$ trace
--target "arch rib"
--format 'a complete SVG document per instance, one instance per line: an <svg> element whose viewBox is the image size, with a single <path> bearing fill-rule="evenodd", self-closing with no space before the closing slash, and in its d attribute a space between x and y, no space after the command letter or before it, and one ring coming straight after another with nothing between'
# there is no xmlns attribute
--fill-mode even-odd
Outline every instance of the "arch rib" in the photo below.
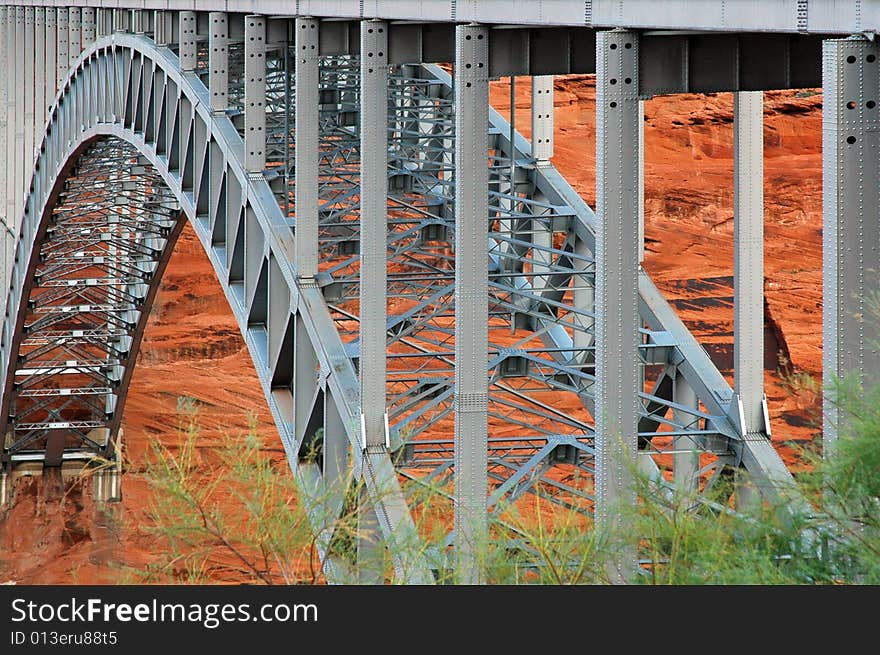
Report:
<svg viewBox="0 0 880 655"><path fill-rule="evenodd" d="M418 547L395 548L395 542L419 540L388 454L372 454L362 462L357 455L351 463L352 471L317 460L299 458L306 435L294 431L293 377L300 363L314 377L315 397L313 408L350 444L352 453L361 453L358 379L318 287L297 284L294 236L265 179L245 173L242 141L228 117L212 115L208 94L195 73L180 72L176 55L139 35L117 34L96 41L77 58L57 97L41 143L23 213L7 304L7 320L4 325L0 365L5 381L3 407L8 406L17 344L20 340L25 303L39 250L41 231L76 160L89 143L108 136L130 143L158 173L176 198L209 257L245 339L293 471L300 481L328 576L344 576L344 567L327 552L333 529L327 518L341 509L340 489L349 477L362 475L400 581L426 584L433 579ZM97 101L97 111L80 111L82 102L94 102L94 89L107 88ZM324 479L324 471L336 471L337 480ZM3 412L4 434L10 421Z"/></svg>

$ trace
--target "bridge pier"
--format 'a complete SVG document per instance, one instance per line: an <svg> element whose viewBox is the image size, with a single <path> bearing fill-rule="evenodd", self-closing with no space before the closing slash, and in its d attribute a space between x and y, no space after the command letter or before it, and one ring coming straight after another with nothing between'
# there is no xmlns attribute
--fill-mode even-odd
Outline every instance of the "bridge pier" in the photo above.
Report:
<svg viewBox="0 0 880 655"><path fill-rule="evenodd" d="M626 526L637 501L633 481L636 459L641 384L641 370L639 352L641 318L638 311L639 289L639 205L637 194L623 190L638 190L639 158L639 37L635 32L615 30L597 33L597 89L596 112L597 137L596 196L597 207L596 258L596 374L595 425L596 468L595 481L595 512L597 526L615 539ZM628 544L617 549L611 572L613 579L624 581L635 573L635 550Z"/></svg>
<svg viewBox="0 0 880 655"><path fill-rule="evenodd" d="M456 32L454 76L455 80L454 110L455 122L455 393L454 477L455 495L454 522L457 579L460 583L473 584L481 581L479 554L488 537L487 514L488 378L487 374L488 348L487 308L488 304L488 169L486 164L489 87L489 29L476 25L457 25Z"/></svg>
<svg viewBox="0 0 880 655"><path fill-rule="evenodd" d="M836 385L848 374L866 386L880 382L880 295L880 221L877 213L880 206L880 119L878 115L880 99L880 46L859 36L844 40L826 40L823 44L823 296L823 376L825 395L823 410L824 447L826 456L832 454L844 419L833 398Z"/></svg>

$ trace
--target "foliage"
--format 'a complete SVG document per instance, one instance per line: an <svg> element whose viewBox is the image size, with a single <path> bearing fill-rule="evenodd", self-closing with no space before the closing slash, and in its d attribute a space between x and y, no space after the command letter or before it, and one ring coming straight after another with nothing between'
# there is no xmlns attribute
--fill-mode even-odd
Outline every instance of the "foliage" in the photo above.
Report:
<svg viewBox="0 0 880 655"><path fill-rule="evenodd" d="M479 547L482 578L492 584L604 584L615 580L611 566L626 543L634 545L642 566L632 581L650 584L880 584L880 386L865 391L854 379L847 379L832 392L842 418L833 457L825 460L806 452L812 470L799 476L798 487L746 510L733 511L726 492L708 505L679 491L658 489L655 482L636 475L640 501L636 508L624 508L626 530L604 535L581 515L557 509L538 495L532 507L523 503L495 510L490 535ZM342 494L334 513L332 501L317 505L329 507L327 520L311 517L320 527L315 532L297 498L297 487L285 464L276 467L263 449L254 429L242 438L226 440L214 465L199 455L197 416L191 406L185 405L178 448L155 446L147 471L156 499L151 508L152 530L168 547L140 576L145 581L212 582L233 579L275 584L323 581L317 557L315 533L329 535L327 549L342 569L354 570L359 540L357 498L364 490L353 484ZM406 488L424 544L408 546L435 560L440 584L455 582L447 536L452 510L449 489L411 484ZM389 562L380 575L394 580ZM730 480L724 488L733 491L735 482Z"/></svg>
<svg viewBox="0 0 880 655"><path fill-rule="evenodd" d="M144 527L163 544L157 559L135 575L142 581L197 583L244 580L268 584L318 581L320 576L313 534L302 508L296 502L296 486L290 475L281 474L264 451L252 421L249 433L239 438L226 438L214 461L200 452L197 413L194 403L184 400L180 405L179 443L173 448L154 442L147 464L146 477L153 491L149 514L152 522Z"/></svg>

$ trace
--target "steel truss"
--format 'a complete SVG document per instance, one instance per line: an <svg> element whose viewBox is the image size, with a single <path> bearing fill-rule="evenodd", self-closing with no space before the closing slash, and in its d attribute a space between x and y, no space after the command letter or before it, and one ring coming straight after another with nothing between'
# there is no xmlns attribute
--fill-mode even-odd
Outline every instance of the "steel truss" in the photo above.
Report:
<svg viewBox="0 0 880 655"><path fill-rule="evenodd" d="M6 435L4 450L12 462L44 453L46 465L59 465L62 459L91 459L96 453L111 460L134 360L156 287L152 280L160 278L181 225L179 205L158 174L138 156L136 148L118 141L97 141L83 152L60 190L53 210L42 230L28 295L20 310L24 313L22 327L12 344L17 353L2 408L12 428Z"/></svg>
<svg viewBox="0 0 880 655"><path fill-rule="evenodd" d="M221 78L212 64L210 41L194 17L181 15L180 43L170 43L165 12L159 12L140 34L124 34L123 20L75 59L50 113L21 223L2 342L4 466L8 469L19 455L39 456L49 465L67 456L112 456L127 387L152 298L182 219L190 220L214 267L245 338L316 531L321 555L330 579L349 579L351 564L333 550L333 519L343 511L352 481L365 481L365 498L401 582L428 582L446 564L440 549L424 552L407 497L416 505L417 487L430 486L442 497L454 496L456 387L456 260L462 249L456 213L456 116L453 78L439 66L419 63L389 66L387 138L387 297L386 379L387 447L365 440L358 373L361 363L361 54L324 54L318 58L316 90L297 85L298 49L310 19L287 19L282 29L265 30L260 20L249 24L261 44L257 50L237 31L213 34L225 47ZM487 240L487 506L495 521L506 522L505 511L529 494L590 517L597 503L597 403L607 402L597 381L597 352L597 217L570 186L498 113L489 110L485 225ZM700 494L695 507L717 509L717 482L743 467L769 496L792 480L762 431L743 429L736 395L634 259L631 281L638 286L636 436L638 466L657 481L657 493L666 494L675 482ZM298 151L296 117L316 91L318 110L317 170L296 170L312 161L306 148ZM302 180L317 176L317 253L308 253L310 192ZM303 275L294 253L317 255L317 274ZM254 51L264 56L264 68L246 62ZM226 90L228 101L212 100L210 88ZM311 143L306 124L299 140ZM440 546L456 543L451 531ZM264 129L262 142L249 127Z"/></svg>

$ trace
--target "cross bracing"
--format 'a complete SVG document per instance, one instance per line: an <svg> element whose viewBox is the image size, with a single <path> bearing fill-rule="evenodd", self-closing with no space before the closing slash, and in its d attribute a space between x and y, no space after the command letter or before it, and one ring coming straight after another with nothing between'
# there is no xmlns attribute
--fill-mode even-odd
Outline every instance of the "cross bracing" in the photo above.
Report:
<svg viewBox="0 0 880 655"><path fill-rule="evenodd" d="M532 494L601 522L622 520L608 510L618 502L632 502L631 466L653 477L661 495L676 485L699 495L695 508L724 509L714 500L719 479L745 475L769 498L792 481L772 447L759 367L750 366L749 353L759 352L761 288L753 255L760 236L760 90L818 84L818 33L844 29L824 23L823 2L810 2L794 34L783 21L757 36L731 18L718 33L594 30L593 25L638 28L640 24L607 22L599 2L585 27L573 27L559 2L544 24L512 25L392 22L324 13L320 2L311 16L237 14L221 6L195 11L0 6L0 88L7 111L0 135L10 162L1 205L16 248L4 250L10 290L3 336L4 477L22 460L56 465L70 458L114 457L127 387L151 300L184 215L193 224L237 317L318 534L319 550L330 578L346 579L352 565L331 550L333 535L316 517L343 511L351 481L364 481L362 524L377 534L362 538L358 551L388 551L401 581L429 581L432 568L456 565L463 580L479 579L468 551L488 518L505 524L505 510ZM639 265L639 99L653 93L736 91L737 379L732 389ZM552 166L552 80L548 74L597 71L597 212L588 206ZM877 101L851 101L853 79L871 80L857 92L875 94L874 45L858 38L825 42L825 83L841 86L841 108L859 107L859 123L841 119L825 138L856 145ZM419 538L412 515L421 485L454 502L456 523L442 544L456 546L452 561L401 545ZM826 160L826 201L840 212L837 235L865 228L863 196L847 167L864 165L843 147ZM487 104L490 75L533 75L532 144ZM839 372L851 360L864 372L871 358L844 299L825 324L834 345L826 369ZM854 279L842 250L825 282L846 300L853 284L868 285L864 267ZM31 56L20 71L9 56L36 35L50 57ZM498 3L477 2L474 16L491 17ZM877 253L860 249L861 263ZM701 53L714 52L710 69Z"/></svg>

